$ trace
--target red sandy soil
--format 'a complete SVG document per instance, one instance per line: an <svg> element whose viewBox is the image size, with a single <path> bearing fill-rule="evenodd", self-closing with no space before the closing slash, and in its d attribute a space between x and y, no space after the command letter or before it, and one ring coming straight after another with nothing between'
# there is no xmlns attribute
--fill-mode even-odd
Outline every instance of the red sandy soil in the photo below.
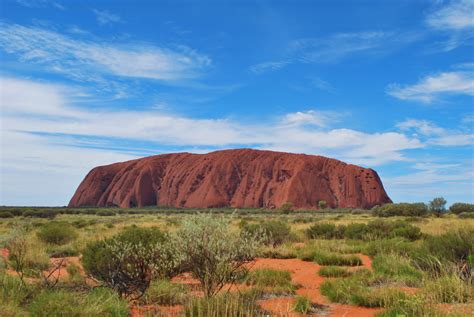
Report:
<svg viewBox="0 0 474 317"><path fill-rule="evenodd" d="M307 262L297 259L257 259L253 269L265 268L269 268L289 271L292 275L292 281L301 287L295 291L297 294L306 296L312 300L313 304L319 304L327 307L327 310L321 312L320 316L347 317L365 317L373 316L382 309L375 309L331 303L321 294L319 289L325 278L319 276L317 273L321 267L313 262ZM293 317L302 315L292 312L292 306L294 302L294 298L288 297L283 298L276 298L268 300L263 300L259 302L264 309L280 316L286 316ZM363 267L371 269L371 260L366 256L361 256L363 263Z"/></svg>
<svg viewBox="0 0 474 317"><path fill-rule="evenodd" d="M391 202L377 173L373 170L345 163L337 160L319 156L247 149L217 151L206 154L179 153L160 155L93 168L81 183L69 203L69 207L92 206L118 206L124 208L150 206L167 206L196 208L235 207L276 208L287 202L293 203L294 207L302 209L317 209L319 201L324 200L331 207L369 208Z"/></svg>

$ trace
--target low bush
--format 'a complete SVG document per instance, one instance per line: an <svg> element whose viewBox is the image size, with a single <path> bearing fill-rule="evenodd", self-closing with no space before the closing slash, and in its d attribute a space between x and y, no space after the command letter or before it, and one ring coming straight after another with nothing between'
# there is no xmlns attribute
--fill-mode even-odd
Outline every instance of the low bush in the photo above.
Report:
<svg viewBox="0 0 474 317"><path fill-rule="evenodd" d="M166 305L171 305L184 304L188 298L187 289L185 285L173 283L168 280L156 280L151 282L150 287L146 291L144 295L140 298L139 303L147 305L153 304Z"/></svg>
<svg viewBox="0 0 474 317"><path fill-rule="evenodd" d="M306 230L306 234L309 239L342 239L344 236L344 231L343 227L330 223L316 223L310 227Z"/></svg>
<svg viewBox="0 0 474 317"><path fill-rule="evenodd" d="M83 253L83 257L82 261L85 270L95 278L103 282L108 286L114 289L122 296L127 297L134 296L137 298L143 295L154 277L170 277L176 274L181 258L174 241L157 229L153 228L128 228L111 238L93 242L88 244Z"/></svg>
<svg viewBox="0 0 474 317"><path fill-rule="evenodd" d="M385 239L375 240L367 242L367 243L364 249L364 253L370 256L375 256L379 254L388 254L393 253L401 255L407 255L411 253L415 247L415 243L405 240L407 239L396 237L398 238Z"/></svg>
<svg viewBox="0 0 474 317"><path fill-rule="evenodd" d="M22 216L26 217L39 218L47 218L51 219L55 217L59 214L59 212L55 210L48 210L44 209L46 210L28 210L23 212Z"/></svg>
<svg viewBox="0 0 474 317"><path fill-rule="evenodd" d="M366 224L360 223L355 223L347 225L338 225L327 223L317 223L307 229L306 234L308 238L313 239L344 239L342 238L360 240L375 240L390 237L402 237L412 241L422 238L421 230L417 227L403 221L391 221L375 220Z"/></svg>
<svg viewBox="0 0 474 317"><path fill-rule="evenodd" d="M57 246L47 247L46 250L47 254L52 258L59 258L66 257L77 256L79 255L79 251L77 249L70 245L63 245L61 246Z"/></svg>
<svg viewBox="0 0 474 317"><path fill-rule="evenodd" d="M351 275L351 272L344 268L336 266L325 266L320 269L318 273L320 276L327 277L347 277Z"/></svg>
<svg viewBox="0 0 474 317"><path fill-rule="evenodd" d="M13 218L14 216L14 214L10 213L12 212L6 211L0 211L0 218Z"/></svg>
<svg viewBox="0 0 474 317"><path fill-rule="evenodd" d="M116 214L117 213L111 210L99 210L101 211L97 211L96 214L98 216L115 216Z"/></svg>
<svg viewBox="0 0 474 317"><path fill-rule="evenodd" d="M178 252L184 256L183 266L192 272L193 276L199 280L202 288L206 297L210 297L216 294L228 283L233 283L247 274L248 270L247 264L253 261L257 255L259 250L262 245L262 238L260 232L254 232L242 231L240 234L229 229L231 220L227 218L214 216L210 214L186 217L177 233L179 244L179 248Z"/></svg>
<svg viewBox="0 0 474 317"><path fill-rule="evenodd" d="M77 233L74 228L74 227L67 223L57 222L51 222L41 227L37 233L38 238L42 241L46 243L58 245L62 245L72 241L77 238Z"/></svg>
<svg viewBox="0 0 474 317"><path fill-rule="evenodd" d="M474 254L474 228L465 228L454 231L454 230L438 236L431 236L427 237L424 243L424 247L426 247L429 253L440 260L446 260L458 264L467 262L469 256Z"/></svg>
<svg viewBox="0 0 474 317"><path fill-rule="evenodd" d="M458 215L459 218L468 219L473 219L474 217L474 212L463 212L459 214Z"/></svg>
<svg viewBox="0 0 474 317"><path fill-rule="evenodd" d="M247 224L243 226L242 231L243 233L253 235L259 235L265 242L265 244L270 245L274 247L278 246L290 240L291 236L291 231L290 227L286 222L280 221L270 220L272 221L267 221L260 224Z"/></svg>
<svg viewBox="0 0 474 317"><path fill-rule="evenodd" d="M372 213L376 216L382 217L403 216L424 216L428 214L428 206L423 203L392 203L390 204L386 204L379 206L377 206L372 209Z"/></svg>
<svg viewBox="0 0 474 317"><path fill-rule="evenodd" d="M273 294L286 295L294 294L295 290L295 286L291 283L291 276L290 272L282 270L266 269L260 269L251 271L245 281L246 285L251 285L264 292L268 293L269 291Z"/></svg>
<svg viewBox="0 0 474 317"><path fill-rule="evenodd" d="M321 251L316 251L314 254L313 260L320 265L325 265L348 266L357 266L362 265L362 261L358 256L354 255L340 255L336 253L327 252Z"/></svg>
<svg viewBox="0 0 474 317"><path fill-rule="evenodd" d="M293 310L298 313L306 315L311 309L312 307L312 303L310 299L308 297L304 296L297 296L296 299L295 303L293 307Z"/></svg>
<svg viewBox="0 0 474 317"><path fill-rule="evenodd" d="M474 213L474 204L466 203L455 203L450 206L449 211L454 214L469 213Z"/></svg>

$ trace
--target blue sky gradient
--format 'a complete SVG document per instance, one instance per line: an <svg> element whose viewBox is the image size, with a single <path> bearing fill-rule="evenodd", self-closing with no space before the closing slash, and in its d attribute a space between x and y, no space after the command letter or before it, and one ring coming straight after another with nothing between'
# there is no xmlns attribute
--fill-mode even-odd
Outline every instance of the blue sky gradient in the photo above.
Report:
<svg viewBox="0 0 474 317"><path fill-rule="evenodd" d="M1 155L0 205L66 205L81 180L92 167L154 154L185 151L203 153L219 149L244 147L323 155L375 169L379 173L390 197L395 201L427 201L436 196L443 196L451 203L458 201L474 202L474 107L474 1L199 1L103 1L7 0L0 3Z"/></svg>

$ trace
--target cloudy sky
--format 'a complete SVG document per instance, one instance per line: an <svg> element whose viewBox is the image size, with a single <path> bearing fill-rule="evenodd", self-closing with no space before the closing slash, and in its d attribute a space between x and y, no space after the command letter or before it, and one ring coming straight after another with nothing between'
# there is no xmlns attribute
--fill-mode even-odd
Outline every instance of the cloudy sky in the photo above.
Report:
<svg viewBox="0 0 474 317"><path fill-rule="evenodd" d="M95 166L156 154L183 151L202 153L220 149L246 147L322 155L373 168L379 173L388 193L394 201L427 201L435 196L444 196L449 202L474 200L474 46L474 0L450 1L204 1L130 1L3 0L0 5L0 66L1 144L0 205L66 205L85 174Z"/></svg>

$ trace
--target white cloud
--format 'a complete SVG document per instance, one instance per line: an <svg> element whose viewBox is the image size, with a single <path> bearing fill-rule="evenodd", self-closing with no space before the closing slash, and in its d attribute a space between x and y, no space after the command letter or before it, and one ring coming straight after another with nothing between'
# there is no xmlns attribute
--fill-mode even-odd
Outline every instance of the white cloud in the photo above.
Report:
<svg viewBox="0 0 474 317"><path fill-rule="evenodd" d="M286 57L281 60L277 61L264 62L251 66L250 70L258 74L268 71L274 71L294 63L334 63L361 53L368 54L378 54L383 53L397 49L401 46L414 41L420 37L415 33L398 34L393 32L373 31L365 32L337 33L326 37L318 38L308 38L296 39L289 43L289 51Z"/></svg>
<svg viewBox="0 0 474 317"><path fill-rule="evenodd" d="M207 56L199 54L193 50L185 47L171 49L157 46L126 43L115 45L94 41L83 41L75 40L58 33L39 28L0 24L0 45L7 53L17 55L21 61L42 64L51 71L58 72L75 80L98 81L105 81L102 76L107 75L153 79L167 81L172 81L189 79L200 75L201 71L210 65L211 61Z"/></svg>
<svg viewBox="0 0 474 317"><path fill-rule="evenodd" d="M289 113L284 116L282 123L285 124L294 126L305 125L312 125L320 127L324 127L329 126L335 122L339 120L340 115L333 112L326 111L322 111L308 110L310 111L303 112L297 111L299 112Z"/></svg>
<svg viewBox="0 0 474 317"><path fill-rule="evenodd" d="M440 127L430 121L424 120L409 119L397 124L396 126L403 131L415 131L416 133L413 137L423 136L427 139L423 142L428 145L449 146L465 146L474 144L474 134L472 134L472 129L469 131L448 130Z"/></svg>
<svg viewBox="0 0 474 317"><path fill-rule="evenodd" d="M104 25L116 23L121 21L121 20L120 16L111 13L106 10L102 11L100 10L94 9L92 10L95 15L97 20L100 25Z"/></svg>
<svg viewBox="0 0 474 317"><path fill-rule="evenodd" d="M443 134L445 133L445 129L439 127L431 122L426 120L409 119L404 121L397 124L396 126L402 130L406 131L414 129L415 130L420 134L429 136L432 135L438 135Z"/></svg>
<svg viewBox="0 0 474 317"><path fill-rule="evenodd" d="M430 103L437 99L441 95L445 94L462 95L474 96L474 73L469 71L455 71L453 72L445 72L425 77L418 82L417 84L405 86L401 86L397 84L392 84L388 86L387 93L394 97L403 100L413 100L425 103Z"/></svg>
<svg viewBox="0 0 474 317"><path fill-rule="evenodd" d="M450 1L448 5L444 6L428 15L426 21L429 26L436 29L460 30L467 29L472 29L474 26L474 19L473 15L474 9L474 1L470 0L461 0L459 1Z"/></svg>

